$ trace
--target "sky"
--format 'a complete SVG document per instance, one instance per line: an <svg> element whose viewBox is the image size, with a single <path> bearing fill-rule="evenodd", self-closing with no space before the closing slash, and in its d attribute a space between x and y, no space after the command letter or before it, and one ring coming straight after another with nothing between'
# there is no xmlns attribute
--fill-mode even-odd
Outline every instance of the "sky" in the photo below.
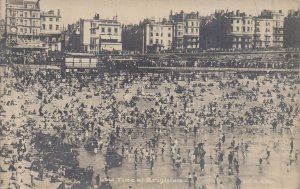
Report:
<svg viewBox="0 0 300 189"><path fill-rule="evenodd" d="M290 9L299 9L300 0L41 0L41 9L45 11L53 9L54 10L61 9L62 21L65 25L76 22L80 18L92 18L96 12L99 13L101 18L112 18L117 15L120 22L126 24L137 24L145 18L149 18L154 17L158 20L168 16L172 9L173 13L182 11L191 12L189 11L199 12L201 16L208 16L216 10L235 10L239 9L249 14L256 16L262 9L269 9L277 11L282 9L285 14Z"/></svg>

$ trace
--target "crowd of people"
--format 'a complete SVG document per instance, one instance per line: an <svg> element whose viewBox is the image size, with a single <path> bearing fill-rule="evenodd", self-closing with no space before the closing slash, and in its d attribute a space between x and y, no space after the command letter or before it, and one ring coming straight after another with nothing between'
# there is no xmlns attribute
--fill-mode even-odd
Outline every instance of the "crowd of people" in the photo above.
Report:
<svg viewBox="0 0 300 189"><path fill-rule="evenodd" d="M285 57L284 55L280 56L276 55L267 55L255 54L253 55L237 55L207 56L184 59L182 57L169 55L169 57L155 58L145 58L137 63L140 66L165 67L202 67L223 68L257 68L280 69L290 69L299 68L299 55L296 54L292 56L292 55Z"/></svg>
<svg viewBox="0 0 300 189"><path fill-rule="evenodd" d="M0 52L0 63L4 63L9 64L9 63L18 64L38 64L47 65L53 63L62 63L63 59L63 57L61 53L56 52L50 53L38 51L37 52L33 51L34 52L28 52L24 54L24 52L9 52L11 53Z"/></svg>
<svg viewBox="0 0 300 189"><path fill-rule="evenodd" d="M1 143L0 184L7 188L24 188L29 187L44 188L90 188L103 186L121 188L134 188L133 182L123 185L113 182L114 177L123 175L121 169L125 169L125 175L138 171L149 170L141 177L166 175L173 178L183 178L184 184L177 187L213 188L222 189L226 187L246 188L248 183L243 183L244 175L253 164L257 165L260 173L270 164L275 167L285 168L285 173L292 179L298 166L297 123L299 123L299 75L287 74L259 75L254 77L251 73L239 75L233 74L221 75L217 73L188 75L164 73L112 73L68 74L65 79L57 72L44 71L36 69L24 70L18 66L9 66L2 81L5 87L4 95L1 99L1 123L0 131ZM94 164L87 168L79 169L88 162L81 162L83 151L89 151L88 155L96 159L112 151L121 155L122 166L115 169L110 162L104 160L101 164ZM240 62L248 62L243 60L230 60L235 67ZM213 178L200 179L208 175ZM299 184L294 182L279 184ZM212 170L215 165L219 169Z"/></svg>

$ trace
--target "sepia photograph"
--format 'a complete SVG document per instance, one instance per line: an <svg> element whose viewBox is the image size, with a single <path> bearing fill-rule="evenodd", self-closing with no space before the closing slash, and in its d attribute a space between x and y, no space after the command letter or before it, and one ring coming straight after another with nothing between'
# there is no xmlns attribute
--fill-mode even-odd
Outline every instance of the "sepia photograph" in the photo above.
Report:
<svg viewBox="0 0 300 189"><path fill-rule="evenodd" d="M300 143L300 0L0 0L0 189L300 189L300 166L298 156Z"/></svg>

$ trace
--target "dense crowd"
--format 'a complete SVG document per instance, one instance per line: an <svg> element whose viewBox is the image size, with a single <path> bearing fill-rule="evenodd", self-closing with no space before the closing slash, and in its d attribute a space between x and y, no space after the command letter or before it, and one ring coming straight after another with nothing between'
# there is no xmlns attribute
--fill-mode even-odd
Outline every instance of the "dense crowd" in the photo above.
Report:
<svg viewBox="0 0 300 189"><path fill-rule="evenodd" d="M143 56L132 56L128 55L123 57L121 56L98 56L98 67L104 66L113 70L118 69L126 69L135 70L139 67L191 67L228 68L252 68L283 69L299 69L299 55L296 54L288 56L271 54L267 55L254 54L252 55L231 55L211 56L207 56L195 58L185 58L175 55L170 55L153 57ZM64 64L64 55L61 53L39 53L33 52L31 53L26 53L25 57L22 53L12 53L10 54L0 53L0 61L3 63L30 64ZM117 57L121 57L123 58L115 58Z"/></svg>
<svg viewBox="0 0 300 189"><path fill-rule="evenodd" d="M138 64L140 66L164 67L203 67L224 68L258 68L281 69L290 69L299 68L299 57L295 55L295 58L289 57L287 58L283 56L281 58L277 55L252 55L245 57L238 55L223 55L221 56L210 56L212 57L207 56L200 58L190 58L187 60L185 60L180 57L174 56L160 58L145 58L139 61Z"/></svg>
<svg viewBox="0 0 300 189"><path fill-rule="evenodd" d="M8 177L0 182L7 188L41 187L47 182L50 188L59 184L58 188L91 188L106 184L110 186L110 178L113 173L113 165L108 161L82 169L78 159L82 145L97 158L112 151L122 156L124 166L133 168L126 171L137 171L148 167L151 174L159 174L161 158L169 162L166 168L175 174L175 178L185 178L188 186L194 185L203 189L209 187L204 183L199 183L202 176L210 174L207 167L217 165L221 169L213 175L215 188L221 189L226 185L240 187L243 179L239 172L245 171L251 156L261 169L266 164L283 164L277 161L277 151L283 151L283 160L287 172L298 167L298 146L294 146L294 140L298 141L295 127L299 121L299 79L297 75L265 75L252 77L251 74L220 76L216 73L188 75L161 73L163 74L125 73L71 74L62 79L59 72L35 69L25 70L17 66L8 68L3 79L5 86L4 96L1 100L1 160L0 172ZM262 137L268 137L272 142L254 144ZM101 180L98 174L105 175L105 179ZM228 175L232 181L225 179L223 175ZM101 167L101 171L96 171L96 167ZM243 61L230 60L234 62L245 62Z"/></svg>
<svg viewBox="0 0 300 189"><path fill-rule="evenodd" d="M3 63L10 64L8 63L17 64L42 64L42 65L54 63L62 63L63 61L63 56L60 54L62 53L53 53L39 52L35 52L25 53L25 56L23 52L20 53L16 52L7 53L3 52L0 52L0 62Z"/></svg>

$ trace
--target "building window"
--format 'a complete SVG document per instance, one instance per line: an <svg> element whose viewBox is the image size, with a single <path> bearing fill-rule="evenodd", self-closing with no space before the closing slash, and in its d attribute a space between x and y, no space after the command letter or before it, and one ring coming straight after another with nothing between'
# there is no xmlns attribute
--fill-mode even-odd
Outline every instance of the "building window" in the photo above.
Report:
<svg viewBox="0 0 300 189"><path fill-rule="evenodd" d="M156 36L159 36L159 33L156 33Z"/></svg>
<svg viewBox="0 0 300 189"><path fill-rule="evenodd" d="M151 38L153 35L152 31L150 34Z"/></svg>
<svg viewBox="0 0 300 189"><path fill-rule="evenodd" d="M59 30L59 25L56 25L56 30ZM95 31L95 33L96 33L96 32Z"/></svg>
<svg viewBox="0 0 300 189"><path fill-rule="evenodd" d="M42 20L45 21L46 21L46 18L44 16Z"/></svg>
<svg viewBox="0 0 300 189"><path fill-rule="evenodd" d="M56 18L56 22L59 22L59 18Z"/></svg>
<svg viewBox="0 0 300 189"><path fill-rule="evenodd" d="M111 33L111 28L108 28L108 33Z"/></svg>
<svg viewBox="0 0 300 189"><path fill-rule="evenodd" d="M194 22L190 22L192 23L192 26L194 26Z"/></svg>
<svg viewBox="0 0 300 189"><path fill-rule="evenodd" d="M168 33L168 37L171 37L171 33Z"/></svg>
<svg viewBox="0 0 300 189"><path fill-rule="evenodd" d="M44 30L46 29L46 25L44 23L42 26L43 31Z"/></svg>
<svg viewBox="0 0 300 189"><path fill-rule="evenodd" d="M153 30L153 26L151 26L150 29Z"/></svg>
<svg viewBox="0 0 300 189"><path fill-rule="evenodd" d="M250 20L248 20L248 24L250 24Z"/></svg>
<svg viewBox="0 0 300 189"><path fill-rule="evenodd" d="M198 29L196 29L196 33L198 33Z"/></svg>
<svg viewBox="0 0 300 189"><path fill-rule="evenodd" d="M50 30L52 30L52 24L50 24L49 27Z"/></svg>
<svg viewBox="0 0 300 189"><path fill-rule="evenodd" d="M53 18L49 18L49 21L53 21Z"/></svg>
<svg viewBox="0 0 300 189"><path fill-rule="evenodd" d="M163 44L163 40L161 40L161 44Z"/></svg>
<svg viewBox="0 0 300 189"><path fill-rule="evenodd" d="M247 31L249 32L250 31L250 27L247 27Z"/></svg>
<svg viewBox="0 0 300 189"><path fill-rule="evenodd" d="M243 26L243 32L247 31L245 30L245 26Z"/></svg>
<svg viewBox="0 0 300 189"><path fill-rule="evenodd" d="M163 37L163 33L161 33L161 37Z"/></svg>
<svg viewBox="0 0 300 189"><path fill-rule="evenodd" d="M153 44L153 40L151 38L149 43L152 44Z"/></svg>
<svg viewBox="0 0 300 189"><path fill-rule="evenodd" d="M117 33L118 33L118 28L114 28L114 32Z"/></svg>
<svg viewBox="0 0 300 189"><path fill-rule="evenodd" d="M236 30L239 31L239 26L238 27L237 25Z"/></svg>
<svg viewBox="0 0 300 189"><path fill-rule="evenodd" d="M243 24L246 24L245 20L243 20Z"/></svg>
<svg viewBox="0 0 300 189"><path fill-rule="evenodd" d="M102 34L103 33L105 33L105 28L103 26L101 29Z"/></svg>
<svg viewBox="0 0 300 189"><path fill-rule="evenodd" d="M24 33L27 33L27 28L25 28L24 31Z"/></svg>
<svg viewBox="0 0 300 189"><path fill-rule="evenodd" d="M169 27L168 30L171 30L171 27Z"/></svg>
<svg viewBox="0 0 300 189"><path fill-rule="evenodd" d="M239 20L237 20L237 23L239 23Z"/></svg>
<svg viewBox="0 0 300 189"><path fill-rule="evenodd" d="M194 33L194 28L191 28L191 33Z"/></svg>
<svg viewBox="0 0 300 189"><path fill-rule="evenodd" d="M233 26L231 26L231 32L233 32Z"/></svg>

